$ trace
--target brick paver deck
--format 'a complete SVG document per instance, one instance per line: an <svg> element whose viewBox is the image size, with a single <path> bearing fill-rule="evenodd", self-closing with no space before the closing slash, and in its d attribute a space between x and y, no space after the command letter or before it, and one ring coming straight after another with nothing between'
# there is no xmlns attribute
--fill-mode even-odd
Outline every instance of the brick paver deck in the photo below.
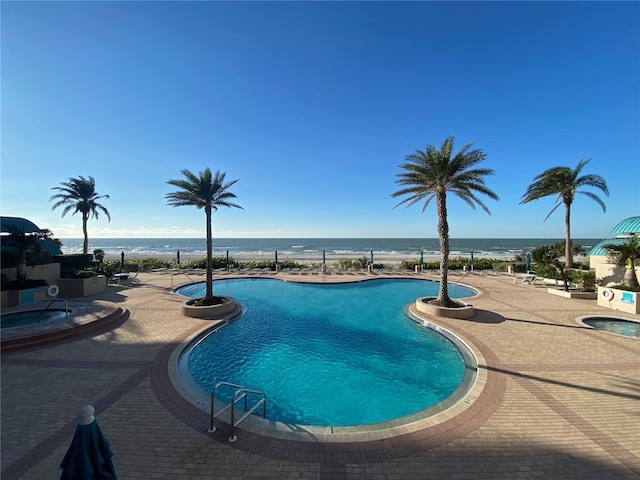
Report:
<svg viewBox="0 0 640 480"><path fill-rule="evenodd" d="M436 320L468 340L483 353L487 381L483 392L462 414L431 428L375 442L331 443L295 442L271 438L239 429L237 444L228 444L224 431L207 434L208 416L177 394L167 376L168 355L186 338L202 328L203 321L185 317L180 313L181 299L170 294L171 283L187 279L157 274L139 274L137 285L113 288L91 300L108 301L130 313L126 321L105 332L30 351L2 354L1 479L59 479L59 465L72 439L78 407L92 403L101 427L112 444L116 469L120 479L239 479L243 478L366 479L420 479L427 478L484 479L557 478L580 479L640 479L640 340L590 330L576 322L577 317L594 314L639 320L639 316L615 312L597 306L595 301L568 299L549 294L541 287L514 285L510 276L467 276L463 283L480 288L483 293L472 301L479 314L473 320ZM292 276L296 280L347 281L349 276Z"/></svg>

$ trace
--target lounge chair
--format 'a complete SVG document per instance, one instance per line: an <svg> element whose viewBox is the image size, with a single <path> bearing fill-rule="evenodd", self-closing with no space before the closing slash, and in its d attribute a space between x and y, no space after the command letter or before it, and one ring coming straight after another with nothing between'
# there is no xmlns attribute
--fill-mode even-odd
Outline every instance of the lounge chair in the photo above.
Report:
<svg viewBox="0 0 640 480"><path fill-rule="evenodd" d="M522 285L527 284L531 285L529 286L534 286L536 278L537 278L535 273L524 273L522 274L514 274L514 284L517 284L519 280Z"/></svg>

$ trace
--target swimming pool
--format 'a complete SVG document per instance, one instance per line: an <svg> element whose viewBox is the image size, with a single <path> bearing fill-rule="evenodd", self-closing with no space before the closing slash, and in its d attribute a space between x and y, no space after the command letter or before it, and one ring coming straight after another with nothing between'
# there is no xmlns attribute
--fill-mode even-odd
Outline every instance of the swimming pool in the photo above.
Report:
<svg viewBox="0 0 640 480"><path fill-rule="evenodd" d="M45 310L35 310L25 311L7 314L3 314L0 318L0 325L2 329L32 325L57 320L61 320L67 318L67 312L62 309L49 309Z"/></svg>
<svg viewBox="0 0 640 480"><path fill-rule="evenodd" d="M437 404L447 398L459 387L465 372L465 362L458 348L448 339L411 321L403 312L403 308L418 297L436 295L439 283L425 280L405 279L378 279L352 283L332 284L297 283L271 279L235 279L214 282L214 294L232 296L247 309L244 315L223 328L201 339L185 354L188 373L203 391L210 392L218 381L230 382L265 392L267 396L267 419L301 425L334 426L359 425L383 422L413 414ZM195 284L178 289L180 294L194 298L203 294L204 284ZM457 285L449 292L454 298L474 296L475 290ZM229 403L232 396L221 391L221 399Z"/></svg>

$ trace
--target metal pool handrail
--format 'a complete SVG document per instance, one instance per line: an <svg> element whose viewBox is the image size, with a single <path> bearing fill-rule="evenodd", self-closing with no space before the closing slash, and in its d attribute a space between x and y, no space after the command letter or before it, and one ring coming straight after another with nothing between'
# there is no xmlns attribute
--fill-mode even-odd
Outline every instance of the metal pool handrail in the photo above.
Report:
<svg viewBox="0 0 640 480"><path fill-rule="evenodd" d="M49 309L56 301L60 301L64 302L65 306L65 319L68 319L69 308L66 299L58 298L54 298L44 309L40 310L40 311L37 317L38 323L40 318L40 317L43 313L45 311Z"/></svg>
<svg viewBox="0 0 640 480"><path fill-rule="evenodd" d="M262 404L263 410L262 416L266 418L266 396L264 392L248 389L240 385L233 384L226 382L219 382L214 387L211 394L210 425L208 432L211 433L217 431L212 421L230 408L231 408L230 435L227 441L234 443L238 438L234 435L234 428L238 425L251 414ZM227 387L235 389L231 403L215 413L215 393L221 387ZM244 398L244 414L236 422L235 417L235 404ZM247 409L247 398L249 394L258 395L261 397L251 408Z"/></svg>

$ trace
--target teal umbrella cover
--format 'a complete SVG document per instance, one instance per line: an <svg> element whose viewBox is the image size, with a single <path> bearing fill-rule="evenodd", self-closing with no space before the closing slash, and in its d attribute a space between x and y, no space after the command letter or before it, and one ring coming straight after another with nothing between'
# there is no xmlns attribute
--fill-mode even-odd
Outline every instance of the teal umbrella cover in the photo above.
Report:
<svg viewBox="0 0 640 480"><path fill-rule="evenodd" d="M60 465L63 470L60 480L91 480L95 479L106 480L117 480L115 468L111 459L113 455L108 441L101 431L96 419L95 420L87 425L77 425L75 433L71 444Z"/></svg>

